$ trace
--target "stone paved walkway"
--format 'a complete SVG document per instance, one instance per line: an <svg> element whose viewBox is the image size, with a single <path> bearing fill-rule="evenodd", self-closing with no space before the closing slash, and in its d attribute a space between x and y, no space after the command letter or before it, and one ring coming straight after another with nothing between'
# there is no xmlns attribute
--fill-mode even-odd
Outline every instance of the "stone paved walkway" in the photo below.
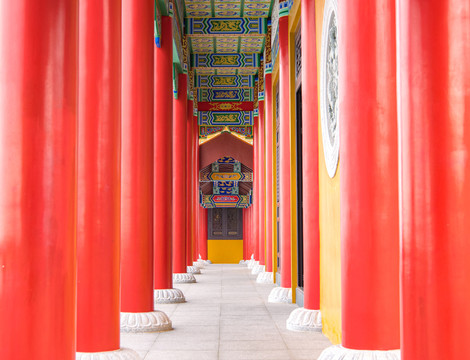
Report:
<svg viewBox="0 0 470 360"><path fill-rule="evenodd" d="M198 282L194 284L181 284L175 287L182 289L188 302L181 304L160 305L158 309L165 312L173 322L174 331L159 333L137 334L121 334L121 346L136 350L144 360L216 360L243 360L247 359L260 360L317 359L323 349L331 345L328 339L320 333L301 333L286 330L285 323L291 311L298 306L294 304L271 304L267 302L268 295L274 285L256 284L256 278L246 266L226 264L211 264L202 269L203 274L196 276Z"/></svg>

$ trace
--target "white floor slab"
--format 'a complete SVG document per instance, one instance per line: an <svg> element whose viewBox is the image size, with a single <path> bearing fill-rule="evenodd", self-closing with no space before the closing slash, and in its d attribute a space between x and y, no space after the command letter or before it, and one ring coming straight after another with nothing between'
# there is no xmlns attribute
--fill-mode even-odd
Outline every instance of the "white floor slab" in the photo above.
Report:
<svg viewBox="0 0 470 360"><path fill-rule="evenodd" d="M137 334L121 333L121 346L137 350L143 360L183 360L187 359L210 360L247 360L251 359L256 360L268 359L273 360L316 360L323 349L331 345L326 337L318 333L300 333L286 330L285 323L291 311L298 306L294 304L268 304L267 299L270 291L275 285L257 284L255 275L246 266L227 264L212 264L201 270L203 274L195 275L198 283L190 284L176 284L176 287L182 290L188 302L180 304L160 304L157 309L163 311L172 319L174 330L169 332Z"/></svg>

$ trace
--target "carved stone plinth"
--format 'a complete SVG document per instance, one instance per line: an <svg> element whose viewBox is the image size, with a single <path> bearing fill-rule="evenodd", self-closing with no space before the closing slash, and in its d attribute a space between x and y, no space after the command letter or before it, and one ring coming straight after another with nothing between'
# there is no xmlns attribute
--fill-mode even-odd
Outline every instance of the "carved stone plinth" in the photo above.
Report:
<svg viewBox="0 0 470 360"><path fill-rule="evenodd" d="M255 265L252 269L251 274L255 275L259 275L257 274L264 272L265 268L265 266L263 265Z"/></svg>
<svg viewBox="0 0 470 360"><path fill-rule="evenodd" d="M271 290L271 292L268 298L268 302L273 303L292 303L292 292L291 288L276 287Z"/></svg>
<svg viewBox="0 0 470 360"><path fill-rule="evenodd" d="M203 262L195 261L194 263L193 261L193 266L198 268L201 269L205 268L205 264Z"/></svg>
<svg viewBox="0 0 470 360"><path fill-rule="evenodd" d="M323 351L318 360L397 360L401 359L400 350L380 351L358 350L354 350L345 348L339 345L335 345L327 348Z"/></svg>
<svg viewBox="0 0 470 360"><path fill-rule="evenodd" d="M247 265L249 269L254 269L252 268L256 266L259 265L259 261L257 261L253 259L251 259L248 264L249 265Z"/></svg>
<svg viewBox="0 0 470 360"><path fill-rule="evenodd" d="M179 303L183 303L185 302L185 298L183 292L178 289L175 288L171 289L158 289L154 290L154 298L155 304L160 304Z"/></svg>
<svg viewBox="0 0 470 360"><path fill-rule="evenodd" d="M187 272L193 274L201 274L201 272L200 268L199 268L195 266L187 266Z"/></svg>
<svg viewBox="0 0 470 360"><path fill-rule="evenodd" d="M121 312L120 320L120 324L121 332L154 332L167 331L172 330L172 322L164 312L160 311L152 311L154 312L133 313Z"/></svg>
<svg viewBox="0 0 470 360"><path fill-rule="evenodd" d="M135 351L130 349L123 348L118 350L113 351L99 352L76 352L76 360L141 360L140 356Z"/></svg>
<svg viewBox="0 0 470 360"><path fill-rule="evenodd" d="M189 273L174 273L173 276L173 282L176 283L195 283L196 281L196 279L193 274Z"/></svg>
<svg viewBox="0 0 470 360"><path fill-rule="evenodd" d="M286 322L286 329L294 331L322 331L322 323L321 314L320 310L311 310L307 309L303 308L298 308L291 312L289 317Z"/></svg>
<svg viewBox="0 0 470 360"><path fill-rule="evenodd" d="M273 272L260 272L257 277L256 282L262 284L273 284L274 282Z"/></svg>
<svg viewBox="0 0 470 360"><path fill-rule="evenodd" d="M239 265L247 265L247 261L243 260L240 260Z"/></svg>

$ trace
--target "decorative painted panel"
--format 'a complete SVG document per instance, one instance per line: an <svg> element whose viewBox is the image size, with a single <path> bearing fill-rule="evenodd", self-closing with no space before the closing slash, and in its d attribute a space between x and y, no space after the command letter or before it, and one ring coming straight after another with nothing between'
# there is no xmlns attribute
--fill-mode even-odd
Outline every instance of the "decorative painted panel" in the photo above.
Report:
<svg viewBox="0 0 470 360"><path fill-rule="evenodd" d="M205 208L248 208L251 204L251 195L202 195L202 201L201 205Z"/></svg>
<svg viewBox="0 0 470 360"><path fill-rule="evenodd" d="M266 37L265 47L264 51L265 67L265 74L272 73L272 53L271 51L272 47L271 36L272 26L268 25Z"/></svg>
<svg viewBox="0 0 470 360"><path fill-rule="evenodd" d="M269 17L271 10L271 0L186 0L186 16L192 18L229 17Z"/></svg>
<svg viewBox="0 0 470 360"><path fill-rule="evenodd" d="M253 138L253 127L251 126L230 126L229 128L230 132L239 134L240 135L244 136L247 138Z"/></svg>
<svg viewBox="0 0 470 360"><path fill-rule="evenodd" d="M249 75L253 76L257 74L258 72L258 68L250 67L245 67L243 68L196 68L194 69L196 74L199 75Z"/></svg>
<svg viewBox="0 0 470 360"><path fill-rule="evenodd" d="M260 62L260 56L256 54L221 53L217 54L192 54L192 60L191 65L194 67L226 67L230 68L237 67L258 67Z"/></svg>
<svg viewBox="0 0 470 360"><path fill-rule="evenodd" d="M226 156L223 157L217 160L218 163L221 164L234 164L236 161L236 159L232 157Z"/></svg>
<svg viewBox="0 0 470 360"><path fill-rule="evenodd" d="M210 125L214 126L223 125L229 126L248 125L253 125L253 112L247 111L231 112L200 111L198 114L198 125Z"/></svg>
<svg viewBox="0 0 470 360"><path fill-rule="evenodd" d="M266 33L266 20L259 18L186 18L186 31L188 35L240 35L245 34L261 35ZM187 1L187 6L190 4Z"/></svg>
<svg viewBox="0 0 470 360"><path fill-rule="evenodd" d="M203 139L216 134L222 132L226 131L240 136L245 139L253 139L253 126L199 126L199 137Z"/></svg>
<svg viewBox="0 0 470 360"><path fill-rule="evenodd" d="M200 126L199 129L199 137L201 138L205 138L209 136L213 135L224 130L225 127L223 126Z"/></svg>
<svg viewBox="0 0 470 360"><path fill-rule="evenodd" d="M198 102L198 110L201 111L254 111L254 106L253 102Z"/></svg>
<svg viewBox="0 0 470 360"><path fill-rule="evenodd" d="M195 88L235 88L254 87L254 76L247 75L243 76L228 75L210 76L195 76Z"/></svg>
<svg viewBox="0 0 470 360"><path fill-rule="evenodd" d="M156 46L160 48L161 44L160 40L161 38L161 18L162 14L156 2L155 3L156 7L155 5L154 24L154 35Z"/></svg>
<svg viewBox="0 0 470 360"><path fill-rule="evenodd" d="M249 172L241 173L218 173L210 172L212 173L204 174L200 173L200 181L202 182L221 181L231 181L252 182L253 180L253 173Z"/></svg>
<svg viewBox="0 0 470 360"><path fill-rule="evenodd" d="M197 98L198 102L225 102L229 101L233 102L254 101L254 91L251 87L247 89L197 89Z"/></svg>

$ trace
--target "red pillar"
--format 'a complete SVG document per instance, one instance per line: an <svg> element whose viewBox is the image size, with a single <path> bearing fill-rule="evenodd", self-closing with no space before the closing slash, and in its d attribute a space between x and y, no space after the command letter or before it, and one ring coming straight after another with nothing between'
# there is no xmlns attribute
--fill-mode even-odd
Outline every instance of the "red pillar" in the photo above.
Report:
<svg viewBox="0 0 470 360"><path fill-rule="evenodd" d="M259 223L258 219L259 203L259 192L258 183L259 173L258 168L259 160L258 156L259 146L259 117L254 117L253 134L254 139L253 146L253 198L251 227L251 231L252 253L256 261L259 261L259 245L258 241L259 237Z"/></svg>
<svg viewBox="0 0 470 360"><path fill-rule="evenodd" d="M187 150L186 152L187 143L187 75L182 74L178 74L178 99L173 99L173 164L173 208L172 212L173 240L173 273L178 274L187 274L186 242L187 234Z"/></svg>
<svg viewBox="0 0 470 360"><path fill-rule="evenodd" d="M401 112L400 126L401 146L400 156L401 162L401 286L402 360L425 359L429 360L444 359L453 360L470 358L470 349L467 342L470 331L470 307L468 301L470 286L468 275L470 271L468 231L470 220L470 167L468 162L470 143L470 71L468 64L470 53L469 31L470 27L470 9L468 1L411 1L398 1L399 35L399 77Z"/></svg>
<svg viewBox="0 0 470 360"><path fill-rule="evenodd" d="M199 225L198 248L199 254L201 255L202 259L206 260L208 259L207 248L207 221L208 211L198 204L198 207L200 215Z"/></svg>
<svg viewBox="0 0 470 360"><path fill-rule="evenodd" d="M290 206L291 200L291 184L290 175L291 171L290 154L290 110L289 106L290 92L290 71L289 67L288 20L288 16L284 16L279 19L279 72L280 92L279 96L280 100L280 110L279 114L280 118L279 132L280 140L279 150L280 162L279 176L280 196L280 222L281 282L281 288L291 288L291 210Z"/></svg>
<svg viewBox="0 0 470 360"><path fill-rule="evenodd" d="M76 293L76 246L75 242L76 224L76 156L78 41L78 1L51 0L39 2L20 0L0 4L0 96L0 314L0 359L75 359ZM33 42L30 35L35 33Z"/></svg>
<svg viewBox="0 0 470 360"><path fill-rule="evenodd" d="M78 173L78 211L77 252L78 265L77 308L77 352L100 352L118 350L120 346L120 176L121 118L120 114L121 86L121 2L108 0L98 2L89 0L81 0L79 8L79 84Z"/></svg>
<svg viewBox="0 0 470 360"><path fill-rule="evenodd" d="M192 213L193 235L193 261L198 261L198 240L197 240L199 232L198 230L199 226L199 177L198 179L199 171L199 131L198 126L197 117L192 115L193 133L193 157L192 164L193 162L192 183L193 190L192 205Z"/></svg>
<svg viewBox="0 0 470 360"><path fill-rule="evenodd" d="M265 206L266 228L265 232L266 250L266 256L265 263L266 265L265 272L273 272L273 243L274 239L273 230L273 186L274 182L273 165L273 113L272 108L273 104L272 87L272 76L270 73L265 75L265 97L266 101L265 134L265 182L264 180L266 201Z"/></svg>
<svg viewBox="0 0 470 360"><path fill-rule="evenodd" d="M154 120L154 214L153 220L154 226L154 288L158 290L170 289L173 287L172 272L172 203L173 182L172 149L173 139L172 135L173 129L173 82L172 78L173 52L172 17L162 15L161 28L160 48L155 46L155 75Z"/></svg>
<svg viewBox="0 0 470 360"><path fill-rule="evenodd" d="M347 0L339 0L339 14L349 14L338 18L339 89L340 139L341 256L342 284L342 345L348 349L369 350L388 350L400 348L399 302L398 163L396 93L395 2L390 2L363 0L353 3Z"/></svg>
<svg viewBox="0 0 470 360"><path fill-rule="evenodd" d="M258 185L258 217L259 259L260 265L265 265L265 173L265 134L264 101L259 101L259 113L258 144L258 149L257 153L258 157Z"/></svg>
<svg viewBox="0 0 470 360"><path fill-rule="evenodd" d="M187 104L186 131L187 138L186 139L186 152L187 160L186 162L187 170L185 182L187 194L185 207L186 215L186 226L187 230L186 237L186 260L187 266L193 266L192 262L193 240L194 238L192 216L193 214L192 209L193 187L192 181L193 163L192 161L193 157L193 123L192 125L193 117L193 101L188 99Z"/></svg>
<svg viewBox="0 0 470 360"><path fill-rule="evenodd" d="M311 310L320 310L320 261L319 222L319 183L318 160L318 124L317 79L316 40L315 3L307 0L302 0L301 24L302 40L302 114L303 148L302 153L303 183L308 185L303 188L303 222L304 270L304 308Z"/></svg>
<svg viewBox="0 0 470 360"><path fill-rule="evenodd" d="M159 331L171 329L171 323L163 312L154 312L153 269L153 145L154 55L154 40L152 31L154 24L154 4L146 1L122 0L122 93L121 114L122 118L121 177L121 293L121 331Z"/></svg>

